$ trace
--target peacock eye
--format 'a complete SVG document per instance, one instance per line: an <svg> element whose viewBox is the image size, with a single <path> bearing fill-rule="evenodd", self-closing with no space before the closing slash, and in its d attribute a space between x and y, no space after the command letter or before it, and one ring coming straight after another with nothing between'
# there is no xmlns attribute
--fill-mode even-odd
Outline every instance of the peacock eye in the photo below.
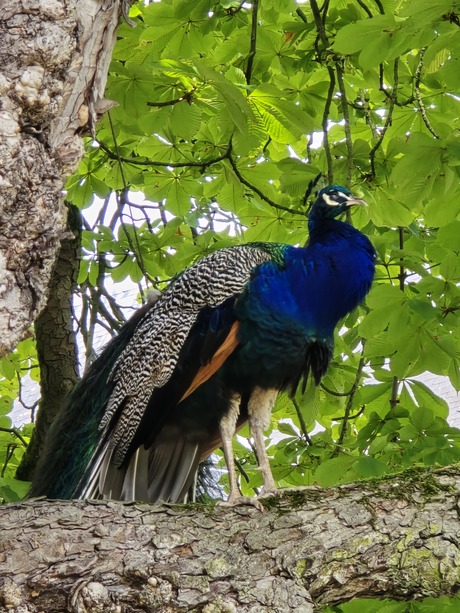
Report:
<svg viewBox="0 0 460 613"><path fill-rule="evenodd" d="M323 198L327 205L332 206L336 206L340 203L339 200L340 192L334 191L331 192L323 194Z"/></svg>

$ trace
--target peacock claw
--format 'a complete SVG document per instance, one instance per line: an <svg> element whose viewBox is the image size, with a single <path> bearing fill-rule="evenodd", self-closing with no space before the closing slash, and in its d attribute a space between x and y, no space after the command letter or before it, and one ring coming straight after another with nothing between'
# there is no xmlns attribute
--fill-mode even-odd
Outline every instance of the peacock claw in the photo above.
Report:
<svg viewBox="0 0 460 613"><path fill-rule="evenodd" d="M277 496L281 495L283 490L281 488L273 487L274 488L263 489L263 491L259 494L258 498L263 499L268 498L273 496Z"/></svg>
<svg viewBox="0 0 460 613"><path fill-rule="evenodd" d="M240 495L235 496L231 496L225 501L219 501L218 504L219 506L230 507L234 507L242 505L246 505L255 507L259 511L263 512L264 508L260 501L257 498Z"/></svg>

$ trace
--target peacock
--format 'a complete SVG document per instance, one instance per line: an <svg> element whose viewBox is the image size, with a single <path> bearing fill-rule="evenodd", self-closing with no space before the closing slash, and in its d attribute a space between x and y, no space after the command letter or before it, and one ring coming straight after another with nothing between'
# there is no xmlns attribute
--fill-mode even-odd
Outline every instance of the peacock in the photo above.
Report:
<svg viewBox="0 0 460 613"><path fill-rule="evenodd" d="M221 445L228 469L230 486L229 503L241 501L232 450L232 439L237 429L249 422L266 494L277 490L263 438L277 396L282 389L292 393L311 376L317 386L332 360L335 329L339 321L361 303L372 285L376 253L369 239L350 224L336 218L353 206L366 204L345 188L334 184L320 190L308 216L308 243L302 248L279 243L256 242L216 250L181 272L157 300L140 308L92 364L50 429L44 454L37 465L30 495L61 499L82 498L178 502L185 501L200 462Z"/></svg>

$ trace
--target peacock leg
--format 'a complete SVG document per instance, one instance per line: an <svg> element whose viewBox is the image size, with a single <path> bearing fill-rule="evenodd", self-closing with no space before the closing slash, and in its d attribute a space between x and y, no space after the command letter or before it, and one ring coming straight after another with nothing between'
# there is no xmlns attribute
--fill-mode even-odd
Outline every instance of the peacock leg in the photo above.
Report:
<svg viewBox="0 0 460 613"><path fill-rule="evenodd" d="M233 437L235 434L237 421L239 414L241 398L239 394L236 394L231 397L229 411L223 416L220 422L220 431L222 442L222 447L229 477L230 486L230 490L227 503L233 505L240 495L238 484L238 480L235 465L232 444Z"/></svg>
<svg viewBox="0 0 460 613"><path fill-rule="evenodd" d="M232 444L232 440L236 430L236 425L239 415L241 398L239 394L235 394L231 399L229 412L220 420L220 431L224 456L227 467L230 485L230 490L229 495L226 501L219 503L224 506L249 505L253 506L262 511L263 507L257 499L244 496L241 495L238 484L238 479L235 466Z"/></svg>
<svg viewBox="0 0 460 613"><path fill-rule="evenodd" d="M262 474L264 484L263 489L263 494L273 493L278 491L275 481L273 477L265 444L263 433L269 426L272 409L275 403L279 390L274 388L264 389L256 387L251 394L248 405L249 424L252 437L253 437L260 470Z"/></svg>

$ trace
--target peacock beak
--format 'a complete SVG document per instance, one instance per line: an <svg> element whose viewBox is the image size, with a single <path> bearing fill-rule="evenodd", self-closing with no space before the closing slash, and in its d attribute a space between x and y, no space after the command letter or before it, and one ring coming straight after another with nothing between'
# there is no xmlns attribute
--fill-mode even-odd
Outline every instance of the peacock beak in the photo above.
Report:
<svg viewBox="0 0 460 613"><path fill-rule="evenodd" d="M355 197L349 197L345 203L345 206L349 207L354 206L367 206L367 204L363 199Z"/></svg>

